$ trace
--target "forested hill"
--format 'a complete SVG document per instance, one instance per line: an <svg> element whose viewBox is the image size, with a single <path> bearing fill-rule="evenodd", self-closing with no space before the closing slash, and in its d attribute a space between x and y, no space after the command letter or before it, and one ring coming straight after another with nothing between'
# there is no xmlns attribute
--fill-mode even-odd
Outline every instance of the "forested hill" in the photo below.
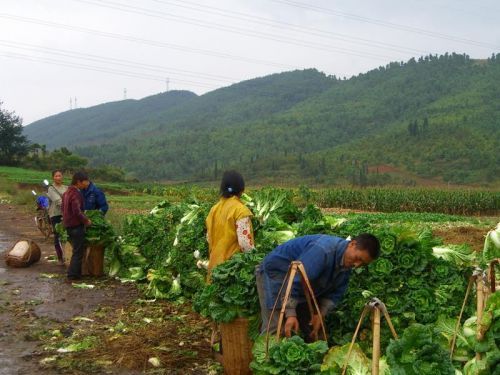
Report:
<svg viewBox="0 0 500 375"><path fill-rule="evenodd" d="M92 144L106 142L139 126L156 114L170 109L196 98L197 94L187 91L174 91L166 93L155 95L138 100L125 100L103 104L88 108L74 109L37 121L25 127L25 133L32 142L44 144L50 148L65 146L69 147L79 144Z"/></svg>
<svg viewBox="0 0 500 375"><path fill-rule="evenodd" d="M77 152L88 157L96 164L105 163L120 165L140 178L178 180L207 180L219 176L221 169L238 168L247 178L260 181L370 184L391 183L419 184L431 181L458 184L487 184L498 186L500 171L500 55L484 60L471 60L467 55L447 54L391 64L347 80L328 77L314 70L287 72L243 82L199 96L188 93L167 93L158 95L158 102L180 96L175 103L139 111L142 103L153 97L134 102L138 109L126 111L122 108L127 102L112 103L92 108L71 111L39 121L27 127L26 132L31 140L54 147L74 145L73 135L84 129L83 146L77 147Z"/></svg>

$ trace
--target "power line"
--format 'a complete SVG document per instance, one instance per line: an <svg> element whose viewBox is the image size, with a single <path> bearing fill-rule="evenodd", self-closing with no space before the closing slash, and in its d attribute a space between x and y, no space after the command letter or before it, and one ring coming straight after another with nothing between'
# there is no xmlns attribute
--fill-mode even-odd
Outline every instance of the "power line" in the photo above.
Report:
<svg viewBox="0 0 500 375"><path fill-rule="evenodd" d="M104 67L68 62L42 57L36 57L17 53L7 52L0 52L0 56L28 61L41 62L56 65L99 72L142 79L164 82L164 77L151 75L149 74L132 72L123 70L112 69ZM214 89L218 86L209 85L202 83L180 79L175 79L175 82L184 83L205 88Z"/></svg>
<svg viewBox="0 0 500 375"><path fill-rule="evenodd" d="M350 43L357 43L357 44L405 53L412 53L427 54L431 52L427 51L421 50L384 42L377 41L329 31L311 27L299 25L283 21L274 20L256 15L235 11L231 11L216 7L198 4L194 2L183 0L173 0L169 1L161 0L149 0L154 2L166 5L172 5L181 8L188 9L211 14L224 16L273 27L283 29L283 27L287 28L291 30L312 35L334 39L338 39Z"/></svg>
<svg viewBox="0 0 500 375"><path fill-rule="evenodd" d="M96 62L110 62L117 65L136 68L153 71L168 73L174 71L178 74L208 80L218 81L219 82L234 83L235 79L227 77L196 72L191 72L186 70L173 68L168 68L156 65L146 64L134 62L127 60L105 57L97 55L65 50L39 46L31 44L25 43L8 41L0 39L0 44L12 48L22 49L24 50L33 51L74 58L84 59Z"/></svg>
<svg viewBox="0 0 500 375"><path fill-rule="evenodd" d="M2 13L0 13L0 18L8 19L14 21L45 26L48 27L72 31L103 37L126 41L146 45L162 48L172 49L190 53L199 54L231 60L255 64L265 65L285 69L297 69L301 67L263 60L239 56L216 51L189 47L175 44L135 37L133 36L107 32L93 29L75 26L32 18Z"/></svg>
<svg viewBox="0 0 500 375"><path fill-rule="evenodd" d="M490 43L468 39L431 31L415 27L379 20L344 12L334 10L334 9L317 6L312 5L291 0L269 0L271 1L303 9L315 11L323 14L324 13L330 14L335 16L339 16L358 21L394 29L410 32L435 38L442 39L485 48L493 48L498 49L500 46Z"/></svg>
<svg viewBox="0 0 500 375"><path fill-rule="evenodd" d="M339 47L335 47L325 44L316 43L300 39L286 38L281 38L275 35L242 28L232 27L215 23L208 23L202 20L176 15L169 13L146 9L103 0L96 2L92 0L72 0L79 2L121 11L134 14L139 14L151 17L199 26L204 28L220 30L246 36L256 37L262 39L275 41L288 44L295 45L312 49L333 52L337 52L364 58L369 58L387 61L393 58L387 56Z"/></svg>

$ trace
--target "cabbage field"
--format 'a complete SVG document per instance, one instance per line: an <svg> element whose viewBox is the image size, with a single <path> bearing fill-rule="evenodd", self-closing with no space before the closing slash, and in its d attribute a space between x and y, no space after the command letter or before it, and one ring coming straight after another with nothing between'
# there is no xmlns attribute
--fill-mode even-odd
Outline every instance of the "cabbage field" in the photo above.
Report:
<svg viewBox="0 0 500 375"><path fill-rule="evenodd" d="M93 241L107 244L108 275L123 282L135 283L147 300L168 300L185 305L216 322L230 322L239 316L250 320L250 336L254 343L254 357L251 367L255 374L340 374L357 321L366 303L375 296L385 303L400 340L393 340L387 325L383 320L381 334L382 354L380 374L498 374L500 369L500 296L498 291L490 297L482 320L477 322L474 287L464 308L452 357L449 352L470 276L478 266L485 270L490 261L500 257L500 229L494 230L497 219L468 218L435 213L339 213L334 209L327 214L310 201L317 200L310 197L299 204L292 190L260 189L242 198L252 211L256 248L248 253L238 254L213 270L211 285L205 284L206 272L203 266L208 257L204 222L213 201L199 200L192 197L175 202L164 200L145 214L128 215L122 221L120 233L114 233L108 223L91 234ZM373 233L381 240L382 256L370 266L353 271L348 291L341 304L327 320L328 342L305 343L299 336L271 343L269 357L263 352L264 342L258 331L259 307L254 274L255 266L277 245L297 236L321 233L347 238L365 232ZM370 322L367 318L363 325L349 362L347 374L370 374L371 342ZM457 223L463 226L474 225L483 229L487 241L483 252L466 241L450 244L434 233L450 231Z"/></svg>

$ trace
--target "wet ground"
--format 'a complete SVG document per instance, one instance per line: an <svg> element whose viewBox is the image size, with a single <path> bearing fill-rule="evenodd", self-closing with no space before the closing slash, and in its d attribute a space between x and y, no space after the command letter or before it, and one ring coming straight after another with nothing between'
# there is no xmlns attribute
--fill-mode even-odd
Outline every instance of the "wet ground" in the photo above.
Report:
<svg viewBox="0 0 500 375"><path fill-rule="evenodd" d="M13 206L2 204L0 208L0 375L53 373L38 367L40 352L39 343L31 338L32 328L41 329L40 322L44 322L47 326L61 322L67 322L78 316L83 316L101 306L110 306L117 309L138 296L133 286L117 283L101 289L78 289L64 283L65 268L55 262L49 262L46 258L55 254L52 239L46 240L36 228L30 216L22 213ZM42 256L39 262L27 268L10 268L5 265L4 255L20 239L31 239L39 245L42 251ZM54 278L43 277L49 275Z"/></svg>
<svg viewBox="0 0 500 375"><path fill-rule="evenodd" d="M65 282L65 267L51 260L55 255L52 239L46 240L36 228L32 215L13 205L0 203L0 375L41 374L123 374L128 375L145 373L152 374L220 374L220 367L212 359L209 343L210 323L193 312L188 305L178 305L164 301L143 302L135 284L125 284L105 278L85 278L82 282L95 285L95 289L78 289ZM23 239L30 239L37 243L42 252L41 260L28 268L11 268L6 266L4 257L17 241ZM83 341L89 338L98 343L82 352L59 354L57 347ZM163 365L155 369L147 363L151 357L158 357Z"/></svg>

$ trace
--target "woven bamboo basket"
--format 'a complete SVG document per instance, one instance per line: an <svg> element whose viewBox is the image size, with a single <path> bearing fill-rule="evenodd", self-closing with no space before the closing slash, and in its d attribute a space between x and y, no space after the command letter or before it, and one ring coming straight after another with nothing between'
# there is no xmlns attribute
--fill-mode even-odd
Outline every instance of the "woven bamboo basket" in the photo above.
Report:
<svg viewBox="0 0 500 375"><path fill-rule="evenodd" d="M252 345L248 335L248 319L242 318L236 318L233 322L220 324L220 328L222 340L222 358L225 375L246 375L251 374L250 365L252 358L252 352L251 354Z"/></svg>
<svg viewBox="0 0 500 375"><path fill-rule="evenodd" d="M34 241L30 240L21 240L17 242L7 254L5 259L7 266L20 268L23 267L27 267L39 261L41 257L41 251L38 245Z"/></svg>
<svg viewBox="0 0 500 375"><path fill-rule="evenodd" d="M100 245L93 245L91 246L87 246L85 249L82 261L82 275L101 276L104 274L104 246ZM65 265L69 267L73 251L72 246L70 242L66 242L64 248L64 253Z"/></svg>

